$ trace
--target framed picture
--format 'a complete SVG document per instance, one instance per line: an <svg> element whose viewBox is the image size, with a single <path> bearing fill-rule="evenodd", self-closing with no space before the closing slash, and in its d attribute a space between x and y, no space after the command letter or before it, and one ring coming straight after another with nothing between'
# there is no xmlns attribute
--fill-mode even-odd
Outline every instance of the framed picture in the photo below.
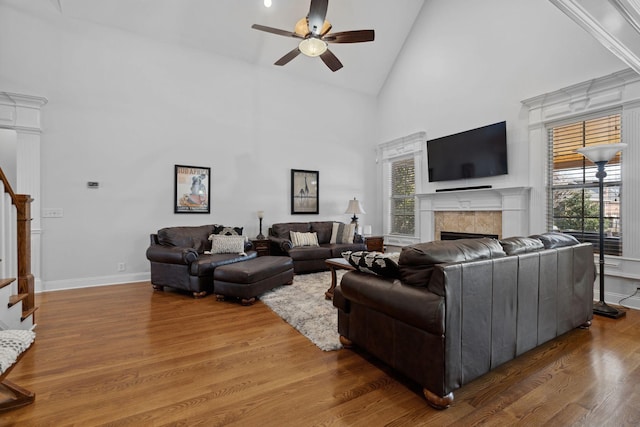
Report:
<svg viewBox="0 0 640 427"><path fill-rule="evenodd" d="M300 170L292 169L291 172L291 214L319 214L319 171Z"/></svg>
<svg viewBox="0 0 640 427"><path fill-rule="evenodd" d="M175 165L174 196L174 213L210 213L210 168L206 167L178 165Z"/></svg>

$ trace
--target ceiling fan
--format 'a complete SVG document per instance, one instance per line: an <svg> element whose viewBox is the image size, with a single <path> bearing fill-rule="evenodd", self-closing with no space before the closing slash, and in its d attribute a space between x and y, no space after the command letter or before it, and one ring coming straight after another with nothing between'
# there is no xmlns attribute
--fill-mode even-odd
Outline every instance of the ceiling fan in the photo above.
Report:
<svg viewBox="0 0 640 427"><path fill-rule="evenodd" d="M310 57L320 57L325 64L334 72L343 67L342 63L328 48L328 43L351 43L368 42L374 40L374 30L361 30L329 33L332 27L330 23L325 20L328 7L328 0L311 0L308 16L299 20L296 24L293 32L256 24L252 25L254 29L288 37L301 39L298 46L276 61L275 65L283 66L302 53Z"/></svg>

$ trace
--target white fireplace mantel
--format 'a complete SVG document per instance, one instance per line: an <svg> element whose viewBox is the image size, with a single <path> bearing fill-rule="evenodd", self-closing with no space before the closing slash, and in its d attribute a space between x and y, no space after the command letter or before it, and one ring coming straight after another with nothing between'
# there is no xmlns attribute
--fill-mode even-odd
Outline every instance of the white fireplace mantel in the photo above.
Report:
<svg viewBox="0 0 640 427"><path fill-rule="evenodd" d="M420 222L421 226L420 235L420 241L429 241L434 240L434 212L441 211L502 211L502 237L529 235L529 209L530 187L510 187L508 188L498 188L449 191L445 192L423 193L416 195L419 202Z"/></svg>

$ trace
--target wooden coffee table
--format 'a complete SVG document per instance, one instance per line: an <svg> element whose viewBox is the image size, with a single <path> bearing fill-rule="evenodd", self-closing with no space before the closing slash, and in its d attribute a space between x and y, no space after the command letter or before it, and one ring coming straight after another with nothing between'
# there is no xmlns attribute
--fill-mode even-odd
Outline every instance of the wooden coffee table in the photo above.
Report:
<svg viewBox="0 0 640 427"><path fill-rule="evenodd" d="M342 258L331 258L325 260L326 265L328 266L331 272L331 285L329 289L325 293L325 298L329 300L333 298L334 290L337 284L337 280L336 271L341 269L346 270L356 270L346 259Z"/></svg>

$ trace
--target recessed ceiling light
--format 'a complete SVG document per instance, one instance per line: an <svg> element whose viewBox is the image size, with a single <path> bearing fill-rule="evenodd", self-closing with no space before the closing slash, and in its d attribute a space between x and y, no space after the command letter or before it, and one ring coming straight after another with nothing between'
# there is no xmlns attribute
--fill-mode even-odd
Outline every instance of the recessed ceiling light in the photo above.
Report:
<svg viewBox="0 0 640 427"><path fill-rule="evenodd" d="M272 6L272 0L264 0L264 6L268 8Z"/></svg>

